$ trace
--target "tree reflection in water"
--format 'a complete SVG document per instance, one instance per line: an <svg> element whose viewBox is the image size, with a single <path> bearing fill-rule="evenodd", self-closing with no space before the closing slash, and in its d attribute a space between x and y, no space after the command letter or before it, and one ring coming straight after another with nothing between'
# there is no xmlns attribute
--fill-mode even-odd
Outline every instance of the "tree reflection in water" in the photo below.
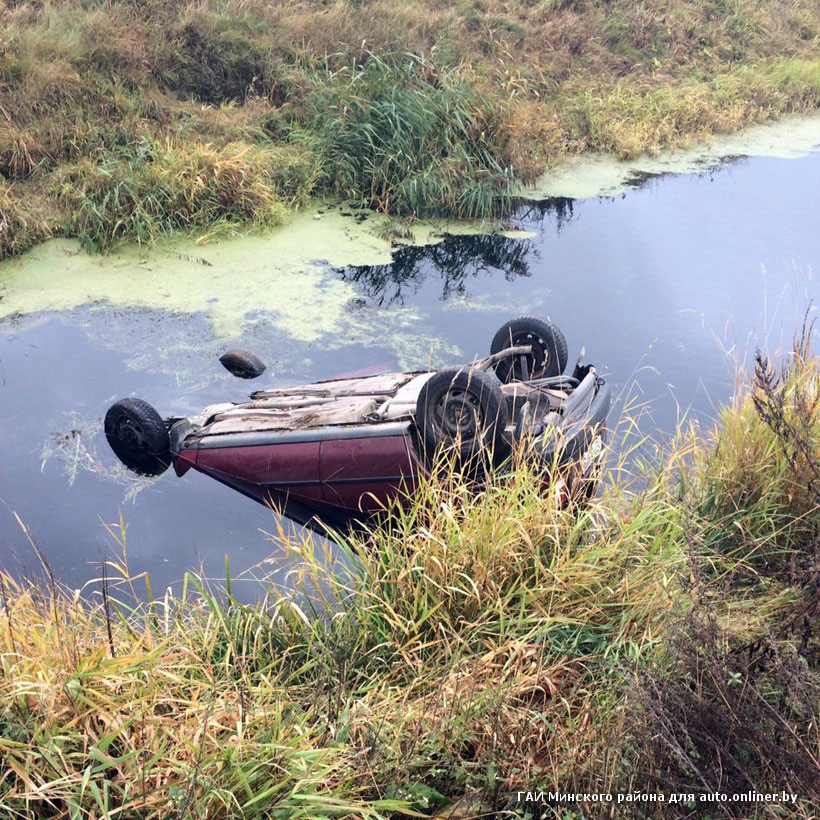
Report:
<svg viewBox="0 0 820 820"><path fill-rule="evenodd" d="M520 204L513 216L522 223L538 223L537 227L543 227L541 223L551 218L554 223L554 228L556 235L560 234L562 228L576 217L574 206L575 199L567 197L554 197L538 201L526 201Z"/></svg>
<svg viewBox="0 0 820 820"><path fill-rule="evenodd" d="M447 235L437 244L421 246L405 246L394 252L392 263L383 265L355 266L337 270L344 281L355 283L364 296L380 307L403 304L406 297L417 292L428 277L438 277L442 283L441 300L465 294L468 280L482 273L499 271L507 281L530 275L529 259L538 252L530 240L513 238L499 234L486 235ZM566 198L556 198L540 202L529 202L517 210L514 216L520 222L539 222L548 216L554 217L557 233L573 216L573 200Z"/></svg>

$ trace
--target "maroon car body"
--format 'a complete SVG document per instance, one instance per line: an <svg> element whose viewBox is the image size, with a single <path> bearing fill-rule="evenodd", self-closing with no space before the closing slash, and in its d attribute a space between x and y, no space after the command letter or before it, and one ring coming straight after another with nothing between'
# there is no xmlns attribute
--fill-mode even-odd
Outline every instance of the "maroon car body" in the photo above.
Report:
<svg viewBox="0 0 820 820"><path fill-rule="evenodd" d="M176 474L182 476L192 467L257 501L274 507L301 524L323 523L334 528L384 509L395 497L411 495L418 475L427 469L411 412L421 382L432 374L404 373L320 382L300 387L256 392L248 403L210 406L197 417L173 421L169 430ZM557 457L567 490L579 476L588 474L601 454L610 394L592 367L587 375L592 383L591 398L575 422L575 432L561 442L563 452ZM523 392L532 392L526 382L502 386L509 406L515 406ZM552 401L550 413L572 394L554 390L546 394ZM551 466L557 461L555 452L544 446L536 456ZM507 434L515 437L515 426L511 422Z"/></svg>
<svg viewBox="0 0 820 820"><path fill-rule="evenodd" d="M406 421L352 421L375 409L374 391L383 395L396 380L389 375L347 380L338 380L279 391L256 392L249 404L206 408L201 419L186 419L171 425L172 450L177 475L182 475L192 467L260 502L277 507L299 523L309 523L315 516L333 526L383 508L402 486L411 492L415 477L421 468ZM342 392L337 400L315 405L305 403L304 389L312 392L312 397L321 400ZM298 405L273 409L264 405L277 395Z"/></svg>

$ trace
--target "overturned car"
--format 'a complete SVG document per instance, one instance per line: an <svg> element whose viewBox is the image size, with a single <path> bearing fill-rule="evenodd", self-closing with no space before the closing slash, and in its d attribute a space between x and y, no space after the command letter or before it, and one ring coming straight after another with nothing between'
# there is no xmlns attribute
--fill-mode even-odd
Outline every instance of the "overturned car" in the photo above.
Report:
<svg viewBox="0 0 820 820"><path fill-rule="evenodd" d="M429 372L390 373L327 380L304 385L254 391L247 402L213 404L193 417L164 419L147 402L129 397L113 404L105 416L105 433L112 450L128 468L145 475L159 475L172 464L180 477L193 467L257 501L272 506L296 522L323 529L341 527L384 510L392 499L409 499L419 477L448 455L466 469L505 469L517 455L533 460L565 500L594 490L605 439L610 390L595 368L580 357L572 373L566 376L567 346L562 332L549 320L523 316L505 323L494 336L488 357L470 363ZM236 375L250 377L265 370L260 360L242 350L223 356L223 364Z"/></svg>

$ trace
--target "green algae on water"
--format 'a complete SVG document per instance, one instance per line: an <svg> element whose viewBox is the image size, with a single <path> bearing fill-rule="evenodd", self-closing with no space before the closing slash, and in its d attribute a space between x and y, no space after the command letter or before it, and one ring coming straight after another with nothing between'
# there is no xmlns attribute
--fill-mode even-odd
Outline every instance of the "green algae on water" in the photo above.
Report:
<svg viewBox="0 0 820 820"><path fill-rule="evenodd" d="M196 314L206 317L210 334L217 339L238 338L250 324L264 319L304 354L305 344L326 350L349 344L388 346L395 352L401 366L410 368L451 358L460 352L437 337L413 309L397 307L388 313L350 308L357 294L354 284L343 281L329 269L349 265L389 264L392 258L392 245L334 210L315 211L297 213L289 223L264 235L257 234L202 245L189 238L148 247L127 246L110 255L89 255L73 240L51 240L20 257L0 264L0 319L37 313L71 311L84 305ZM440 241L439 227L421 222L414 229L414 240L420 243ZM423 351L418 338L425 339Z"/></svg>
<svg viewBox="0 0 820 820"><path fill-rule="evenodd" d="M787 116L776 122L752 126L729 135L720 135L709 141L697 143L686 149L664 151L654 156L644 155L631 160L622 161L608 154L587 154L572 158L545 173L531 185L520 188L517 193L525 199L540 200L556 197L578 199L620 195L634 185L634 181L642 177L668 174L701 173L729 157L746 156L760 156L784 158L797 158L820 150L820 114Z"/></svg>

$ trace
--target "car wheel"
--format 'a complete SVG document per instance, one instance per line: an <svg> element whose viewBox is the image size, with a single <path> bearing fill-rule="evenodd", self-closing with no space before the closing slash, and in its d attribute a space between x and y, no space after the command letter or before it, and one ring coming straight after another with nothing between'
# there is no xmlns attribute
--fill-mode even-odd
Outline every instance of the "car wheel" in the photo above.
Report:
<svg viewBox="0 0 820 820"><path fill-rule="evenodd" d="M417 401L416 421L425 458L431 465L440 452L454 452L457 463L463 467L480 462L486 463L497 462L509 455L510 445L504 434L508 418L507 406L496 377L477 369L453 367L439 370L423 386Z"/></svg>
<svg viewBox="0 0 820 820"><path fill-rule="evenodd" d="M140 399L126 398L111 406L105 416L104 429L107 440L115 455L131 470L142 475L151 476L161 475L171 463L170 440L166 424L153 407Z"/></svg>
<svg viewBox="0 0 820 820"><path fill-rule="evenodd" d="M223 366L233 375L239 378L250 379L257 378L266 370L266 366L262 360L254 354L248 351L240 349L234 349L225 353L220 359Z"/></svg>
<svg viewBox="0 0 820 820"><path fill-rule="evenodd" d="M507 348L523 345L531 345L533 353L504 359L495 364L494 369L500 380L506 383L516 380L527 380L552 377L560 375L566 367L568 356L566 339L560 329L550 320L531 317L519 317L504 324L495 335L492 341L490 351L492 355Z"/></svg>

